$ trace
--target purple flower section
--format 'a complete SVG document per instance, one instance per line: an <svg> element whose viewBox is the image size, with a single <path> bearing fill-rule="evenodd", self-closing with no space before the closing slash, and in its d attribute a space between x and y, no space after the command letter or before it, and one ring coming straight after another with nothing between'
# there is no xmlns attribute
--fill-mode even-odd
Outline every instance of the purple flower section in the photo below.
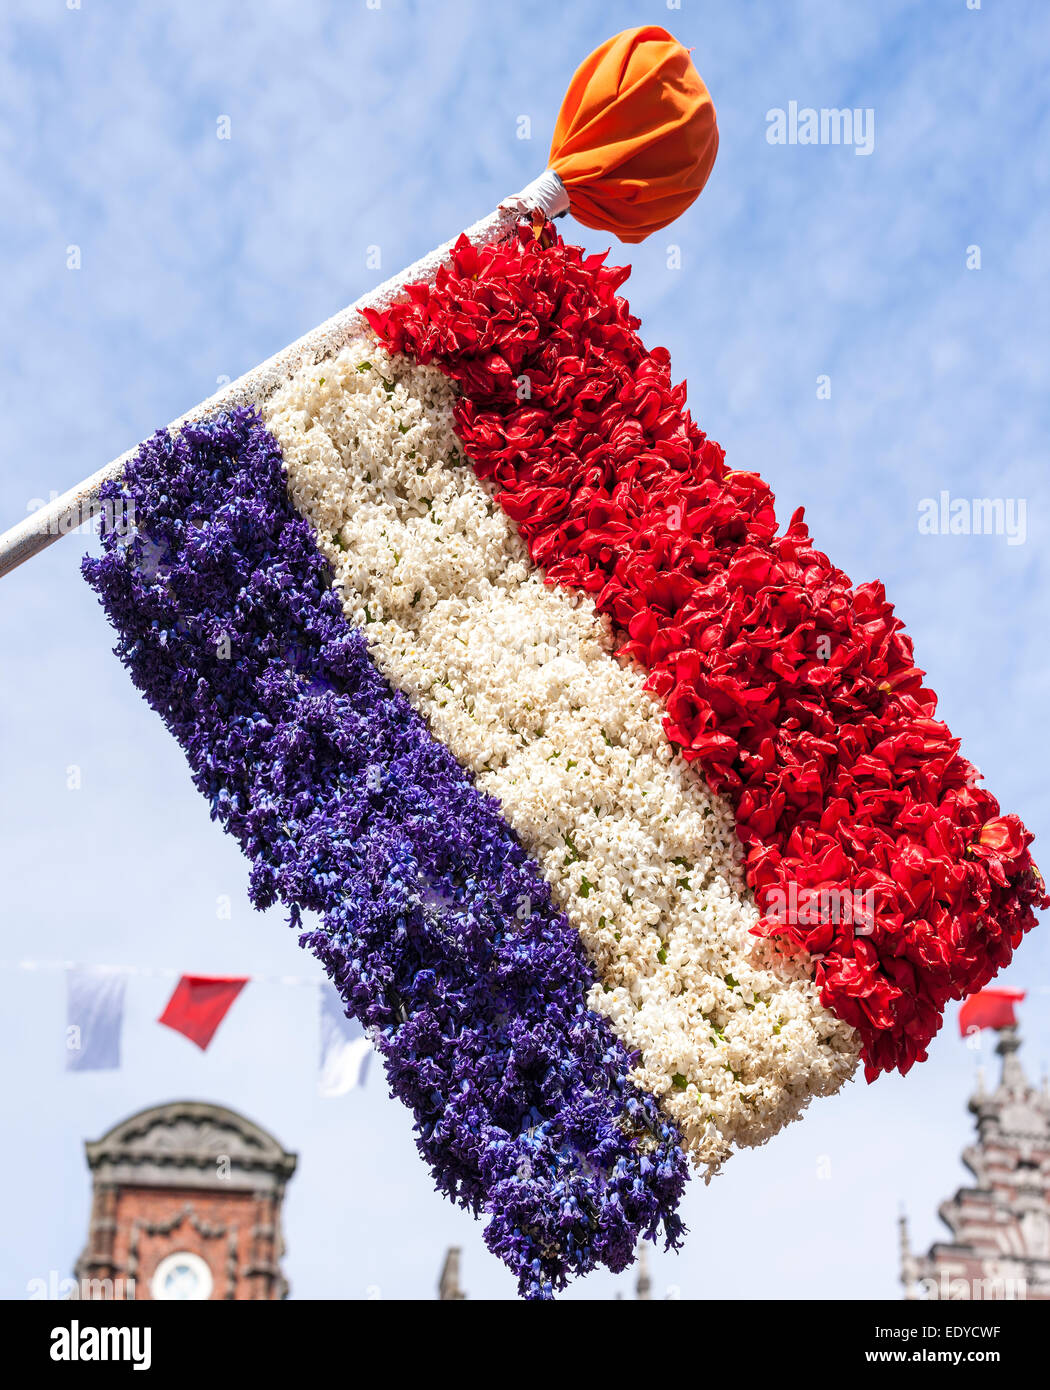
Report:
<svg viewBox="0 0 1050 1390"><path fill-rule="evenodd" d="M281 451L254 411L242 410L149 439L106 496L135 506L132 533L105 532L101 559L85 558L82 568L120 636L115 651L186 752L195 783L252 862L249 892L257 908L283 902L295 927L309 910L323 923L299 938L323 963L351 1014L373 1030L392 1092L413 1110L417 1142L439 1189L470 1210L488 1215L486 1242L513 1270L526 1297L548 1297L567 1280L600 1264L622 1270L642 1235L678 1244L683 1227L675 1211L686 1177L678 1136L651 1098L627 1080L631 1057L585 1000L592 980L575 928L553 904L546 883L500 815L402 697L389 688L368 655L363 635L349 626L310 527L288 502Z"/></svg>

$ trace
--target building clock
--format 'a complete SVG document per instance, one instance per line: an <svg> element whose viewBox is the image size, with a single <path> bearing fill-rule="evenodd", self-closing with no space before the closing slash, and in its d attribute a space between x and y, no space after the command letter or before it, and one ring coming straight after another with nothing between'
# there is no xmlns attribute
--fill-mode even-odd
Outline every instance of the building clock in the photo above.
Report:
<svg viewBox="0 0 1050 1390"><path fill-rule="evenodd" d="M197 1254L186 1251L175 1251L161 1260L151 1280L150 1291L153 1299L162 1301L175 1300L200 1301L210 1299L213 1287L213 1277L208 1264Z"/></svg>

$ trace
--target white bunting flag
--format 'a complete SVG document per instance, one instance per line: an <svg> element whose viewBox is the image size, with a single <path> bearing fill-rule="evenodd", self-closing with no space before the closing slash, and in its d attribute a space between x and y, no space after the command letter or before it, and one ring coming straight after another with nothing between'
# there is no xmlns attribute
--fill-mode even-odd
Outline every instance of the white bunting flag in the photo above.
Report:
<svg viewBox="0 0 1050 1390"><path fill-rule="evenodd" d="M363 1086L366 1078L372 1046L360 1023L345 1016L340 998L329 985L321 987L319 1019L321 1039L319 1093L327 1097L340 1096L357 1086Z"/></svg>
<svg viewBox="0 0 1050 1390"><path fill-rule="evenodd" d="M72 967L67 970L67 1022L65 1042L67 1071L94 1071L119 1069L121 1061L121 1040L127 972L118 968L104 967Z"/></svg>

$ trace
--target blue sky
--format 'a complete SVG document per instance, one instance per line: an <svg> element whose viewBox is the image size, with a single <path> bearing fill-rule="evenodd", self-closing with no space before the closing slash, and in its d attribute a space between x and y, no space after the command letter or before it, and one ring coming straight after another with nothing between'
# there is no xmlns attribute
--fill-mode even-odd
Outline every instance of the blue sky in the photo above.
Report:
<svg viewBox="0 0 1050 1390"><path fill-rule="evenodd" d="M664 24L691 48L719 111L720 157L702 198L674 227L612 257L635 266L627 292L650 344L667 344L698 419L738 467L758 469L776 489L782 519L802 503L818 543L857 581L882 578L907 625L947 720L1006 808L1021 813L1050 864L1045 715L1050 689L1046 642L1050 297L1050 111L1041 94L1050 52L1050 12L1034 0L921 0L693 0L496 6L479 0L194 3L8 1L0 28L0 242L6 296L0 335L0 527L23 517L32 499L63 490L490 209L542 170L560 98L575 66L604 37L638 23ZM483 1248L479 1226L436 1196L412 1146L409 1119L378 1081L339 1101L317 1097L315 991L260 983L245 991L206 1055L156 1023L171 981L143 976L129 986L123 1070L93 1075L63 1073L64 988L60 973L0 969L0 1039L8 1133L0 1159L5 1211L0 1296L23 1298L30 1278L68 1275L86 1232L89 1186L81 1145L139 1107L185 1095L242 1109L302 1156L286 1202L287 1270L295 1297L431 1297L446 1245L463 1245L463 1283L472 1296L511 1297L513 1280ZM79 960L213 972L309 975L312 966L277 913L252 913L241 854L212 825L176 748L110 653L111 633L76 568L87 539L73 537L0 582L0 848L5 896L0 960ZM939 1234L935 1205L966 1178L957 1158L971 1131L965 1105L980 1057L959 1041L952 1016L923 1068L827 1099L764 1149L736 1156L711 1187L695 1182L683 1208L693 1234L679 1256L653 1255L654 1294L690 1297L897 1297L896 1212L905 1203L920 1247ZM953 497L1026 499L1028 538L920 535L917 505L945 488ZM875 150L768 144L766 112L789 105L874 109ZM1005 980L1033 992L1021 1010L1030 1072L1050 1061L1050 952L1044 927L1025 943ZM569 1296L606 1298L630 1281L594 1275ZM566 221L565 234L597 249L610 240ZM969 246L981 247L981 269L966 269ZM366 267L367 247L380 247L381 269Z"/></svg>

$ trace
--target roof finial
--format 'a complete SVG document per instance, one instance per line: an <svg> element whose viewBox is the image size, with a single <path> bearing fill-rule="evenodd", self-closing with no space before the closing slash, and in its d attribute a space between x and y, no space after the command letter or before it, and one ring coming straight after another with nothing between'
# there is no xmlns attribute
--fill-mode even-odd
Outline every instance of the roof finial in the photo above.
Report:
<svg viewBox="0 0 1050 1390"><path fill-rule="evenodd" d="M907 1213L901 1204L898 1220L899 1234L900 1278L905 1291L905 1299L911 1299L913 1295L913 1289L915 1278L915 1263L911 1252Z"/></svg>

